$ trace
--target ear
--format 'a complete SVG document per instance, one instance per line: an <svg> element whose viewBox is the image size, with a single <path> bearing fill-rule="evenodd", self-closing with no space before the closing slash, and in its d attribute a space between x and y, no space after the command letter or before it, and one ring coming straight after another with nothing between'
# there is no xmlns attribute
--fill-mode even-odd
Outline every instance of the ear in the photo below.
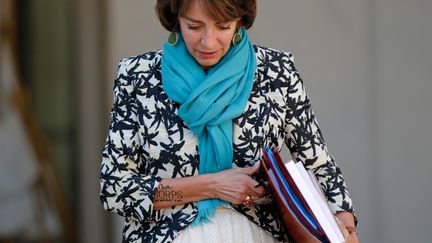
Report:
<svg viewBox="0 0 432 243"><path fill-rule="evenodd" d="M242 27L241 18L237 18L239 19L236 19L236 28L237 30L241 28Z"/></svg>

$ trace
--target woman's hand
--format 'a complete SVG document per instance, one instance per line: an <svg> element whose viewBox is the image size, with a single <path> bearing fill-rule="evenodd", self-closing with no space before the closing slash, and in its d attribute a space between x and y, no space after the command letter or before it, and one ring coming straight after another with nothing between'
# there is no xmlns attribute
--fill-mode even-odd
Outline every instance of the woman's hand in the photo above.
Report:
<svg viewBox="0 0 432 243"><path fill-rule="evenodd" d="M258 161L254 166L250 167L242 168L238 168L225 170L217 173L212 174L212 180L211 187L212 193L214 197L235 204L242 204L245 200L247 196L251 197L253 201L261 197L265 193L265 189L261 186L260 186L258 182L251 178L251 175L257 173L260 167L260 163Z"/></svg>
<svg viewBox="0 0 432 243"><path fill-rule="evenodd" d="M356 230L354 224L354 218L352 214L348 212L340 212L335 215L337 219L345 239L345 243L358 243L359 241ZM348 229L348 228L350 228L350 233Z"/></svg>
<svg viewBox="0 0 432 243"><path fill-rule="evenodd" d="M247 196L251 196L252 201L261 197L265 191L262 186L256 186L259 184L249 176L258 172L261 163L258 163L251 167L230 169L216 173L178 178L165 178L160 181L153 202L153 209L157 209L174 206L191 202L195 202L211 198L217 198L236 204L242 204L245 200Z"/></svg>

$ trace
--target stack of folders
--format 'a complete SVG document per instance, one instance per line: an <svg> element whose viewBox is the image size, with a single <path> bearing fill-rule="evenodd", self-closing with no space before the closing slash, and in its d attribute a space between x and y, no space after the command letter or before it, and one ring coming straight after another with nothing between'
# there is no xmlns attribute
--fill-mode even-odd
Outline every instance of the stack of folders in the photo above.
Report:
<svg viewBox="0 0 432 243"><path fill-rule="evenodd" d="M264 148L262 162L264 173L268 181L278 208L287 230L292 240L296 242L317 242L335 243L344 242L343 234L334 216L329 207L321 189L312 172L306 170L303 163L290 161L286 163L283 162L280 155L277 150Z"/></svg>

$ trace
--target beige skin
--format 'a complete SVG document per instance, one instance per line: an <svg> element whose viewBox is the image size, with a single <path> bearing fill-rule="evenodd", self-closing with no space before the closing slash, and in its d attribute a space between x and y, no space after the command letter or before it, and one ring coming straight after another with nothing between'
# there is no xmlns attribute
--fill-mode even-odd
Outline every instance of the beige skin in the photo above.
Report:
<svg viewBox="0 0 432 243"><path fill-rule="evenodd" d="M235 204L242 204L248 195L252 197L252 201L264 196L265 191L262 186L258 186L258 182L250 177L259 171L260 163L258 163L252 167L229 169L217 173L200 175L191 177L177 178L166 178L162 179L158 188L154 201L153 208L158 209L213 198L217 198ZM223 23L218 22L212 19L202 7L198 1L193 1L189 9L183 16L179 16L180 29L187 48L189 52L201 66L205 71L210 67L216 64L227 52L231 45L232 38L236 30L241 24L237 21L231 21ZM345 226L354 226L354 219L352 214L348 212L341 212L336 214L343 231L347 243L357 243L358 239L356 234L349 234Z"/></svg>
<svg viewBox="0 0 432 243"><path fill-rule="evenodd" d="M256 173L259 169L260 164L258 163L253 167L229 169L217 173L198 175L198 176L179 178L170 178L162 179L160 183L165 186L169 186L171 191L177 192L181 193L181 197L176 197L175 200L169 200L169 198L161 196L156 193L153 207L156 209L207 199L216 198L235 204L242 204L248 194L252 197L252 200L260 198L265 192L264 188L261 186L255 187L259 184L253 179L250 176Z"/></svg>
<svg viewBox="0 0 432 243"><path fill-rule="evenodd" d="M205 70L219 62L219 61L228 51L231 45L232 38L236 30L239 25L239 21L219 22L215 21L208 16L198 1L193 1L187 12L182 16L179 17L180 29L187 48L189 52L202 67Z"/></svg>

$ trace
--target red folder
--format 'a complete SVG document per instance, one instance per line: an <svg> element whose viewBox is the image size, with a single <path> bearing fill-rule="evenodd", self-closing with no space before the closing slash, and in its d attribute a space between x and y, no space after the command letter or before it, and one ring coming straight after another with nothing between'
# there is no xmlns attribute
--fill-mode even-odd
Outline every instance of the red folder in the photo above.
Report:
<svg viewBox="0 0 432 243"><path fill-rule="evenodd" d="M328 238L322 229L317 220L298 189L296 184L286 168L277 150L272 150L264 147L263 152L263 157L261 161L263 168L264 174L269 183L269 186L273 193L274 199L280 213L281 218L291 239L295 242L308 243L330 242Z"/></svg>

